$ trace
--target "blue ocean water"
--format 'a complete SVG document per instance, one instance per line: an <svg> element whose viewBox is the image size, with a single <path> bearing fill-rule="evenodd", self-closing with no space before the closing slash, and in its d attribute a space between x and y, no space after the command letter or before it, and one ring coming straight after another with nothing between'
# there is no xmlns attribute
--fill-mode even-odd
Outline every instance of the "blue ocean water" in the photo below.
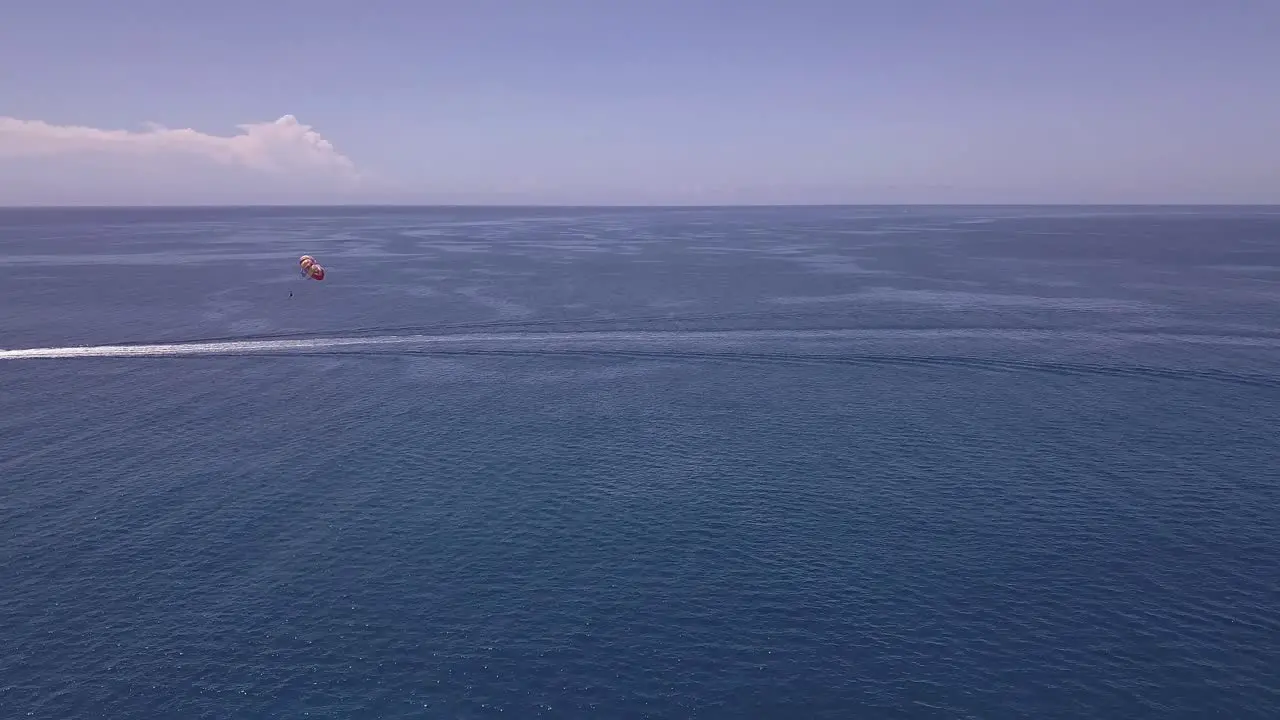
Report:
<svg viewBox="0 0 1280 720"><path fill-rule="evenodd" d="M91 718L1277 718L1280 706L1280 210L1263 208L865 208L705 209L205 209L0 210L0 707L4 718ZM300 277L296 262L312 253L329 273L322 283Z"/></svg>

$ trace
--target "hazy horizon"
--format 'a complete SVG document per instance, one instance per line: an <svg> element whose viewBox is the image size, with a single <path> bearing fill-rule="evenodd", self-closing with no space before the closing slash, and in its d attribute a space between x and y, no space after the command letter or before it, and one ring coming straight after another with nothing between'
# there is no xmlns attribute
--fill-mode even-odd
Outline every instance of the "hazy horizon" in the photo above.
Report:
<svg viewBox="0 0 1280 720"><path fill-rule="evenodd" d="M1274 67L1280 67L1280 5L1136 1L1123 3L984 0L976 3L800 0L789 4L718 0L622 0L606 5L577 0L550 0L535 6L507 0L317 6L287 0L267 6L234 0L207 7L134 0L125 9L80 0L15 7L0 30L0 90L0 206L537 206L1048 205L1272 205L1280 201L1280 95L1274 91Z"/></svg>
<svg viewBox="0 0 1280 720"><path fill-rule="evenodd" d="M1069 202L1017 203L940 203L918 202L878 203L767 203L741 204L651 204L637 203L597 204L547 203L508 204L500 203L407 203L387 202L341 203L264 203L154 204L0 204L0 211L31 210L87 210L278 209L408 209L567 209L601 210L616 209L734 209L839 208L862 209L888 208L989 209L1079 208L1204 209L1222 208L1239 209L1280 209L1280 203L1197 203L1193 202L1145 203L1073 203Z"/></svg>

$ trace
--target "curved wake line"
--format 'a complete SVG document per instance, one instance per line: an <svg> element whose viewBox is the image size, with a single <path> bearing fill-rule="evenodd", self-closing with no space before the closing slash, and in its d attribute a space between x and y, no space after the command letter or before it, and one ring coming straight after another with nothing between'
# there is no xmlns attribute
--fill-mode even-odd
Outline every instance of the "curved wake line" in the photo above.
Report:
<svg viewBox="0 0 1280 720"><path fill-rule="evenodd" d="M388 358L404 357L577 358L623 361L683 361L767 365L795 364L850 367L885 366L1117 377L1153 380L1209 381L1280 389L1280 377L1262 373L1245 373L1214 369L1195 369L962 355L922 355L907 353L804 351L779 345L787 341L928 339L1089 340L1094 342L1148 340L1220 343L1245 340L1248 344L1280 345L1275 339L1163 335L1139 333L1136 338L1123 333L951 329L921 330L817 329L803 330L756 329L752 330L663 330L417 334L58 347L0 350L0 360L70 359L77 358L319 357ZM755 349L742 346L745 341L770 341L773 345Z"/></svg>
<svg viewBox="0 0 1280 720"><path fill-rule="evenodd" d="M874 335L874 331L824 330L758 330L659 331L610 331L418 334L240 340L54 347L0 350L0 360L35 359L212 356L220 355L245 356L315 355L346 347L368 347L364 354L377 354L372 348L402 345L428 346L467 343L499 344L506 343L546 343L582 341L611 342L666 340L730 340L748 337L776 340L819 340Z"/></svg>
<svg viewBox="0 0 1280 720"><path fill-rule="evenodd" d="M301 338L264 336L259 339L220 340L10 349L0 349L0 360L98 358L155 358L189 356L267 356L324 354L339 348L365 347L363 354L377 354L375 349L409 345L430 346L471 343L492 345L530 343L542 345L557 343L720 341L764 340L773 342L834 340L987 339L1043 341L1047 339L1110 342L1121 340L1128 342L1147 341L1280 347L1280 339L1265 337L1220 336L1147 332L1044 331L1027 329L965 328L858 328L762 329L705 330L594 330L326 336Z"/></svg>

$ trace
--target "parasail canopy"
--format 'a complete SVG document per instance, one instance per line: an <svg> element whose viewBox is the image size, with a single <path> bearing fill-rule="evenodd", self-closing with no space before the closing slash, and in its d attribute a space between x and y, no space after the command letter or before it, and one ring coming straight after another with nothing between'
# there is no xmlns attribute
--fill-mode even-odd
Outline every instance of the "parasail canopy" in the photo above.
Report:
<svg viewBox="0 0 1280 720"><path fill-rule="evenodd" d="M299 260L299 265L303 274L315 280L323 280L325 276L325 270L323 266L319 265L313 257L309 255L302 255Z"/></svg>

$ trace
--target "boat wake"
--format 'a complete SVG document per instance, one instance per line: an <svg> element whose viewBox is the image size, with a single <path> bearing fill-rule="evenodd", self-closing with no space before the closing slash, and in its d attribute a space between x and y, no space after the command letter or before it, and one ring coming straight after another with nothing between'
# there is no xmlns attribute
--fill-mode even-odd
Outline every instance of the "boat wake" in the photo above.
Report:
<svg viewBox="0 0 1280 720"><path fill-rule="evenodd" d="M1042 351L1050 340L1056 348L1097 347L1096 358L1107 358L1106 347L1136 342L1239 344L1277 348L1280 338L1240 336L1176 335L1166 333L1080 332L986 328L830 328L826 329L648 330L603 330L373 334L353 334L316 337L267 337L176 342L28 348L0 350L0 360L33 360L103 358L290 357L396 357L589 358L618 361L667 361L766 364L797 364L852 367L891 366L1001 372L1021 372L1223 382L1261 387L1280 387L1280 377L1274 374L1237 372L1212 368L1181 368L1115 363L1066 360L1070 353ZM993 340L1021 347L1028 352L991 352ZM950 351L939 355L920 351L946 347Z"/></svg>

